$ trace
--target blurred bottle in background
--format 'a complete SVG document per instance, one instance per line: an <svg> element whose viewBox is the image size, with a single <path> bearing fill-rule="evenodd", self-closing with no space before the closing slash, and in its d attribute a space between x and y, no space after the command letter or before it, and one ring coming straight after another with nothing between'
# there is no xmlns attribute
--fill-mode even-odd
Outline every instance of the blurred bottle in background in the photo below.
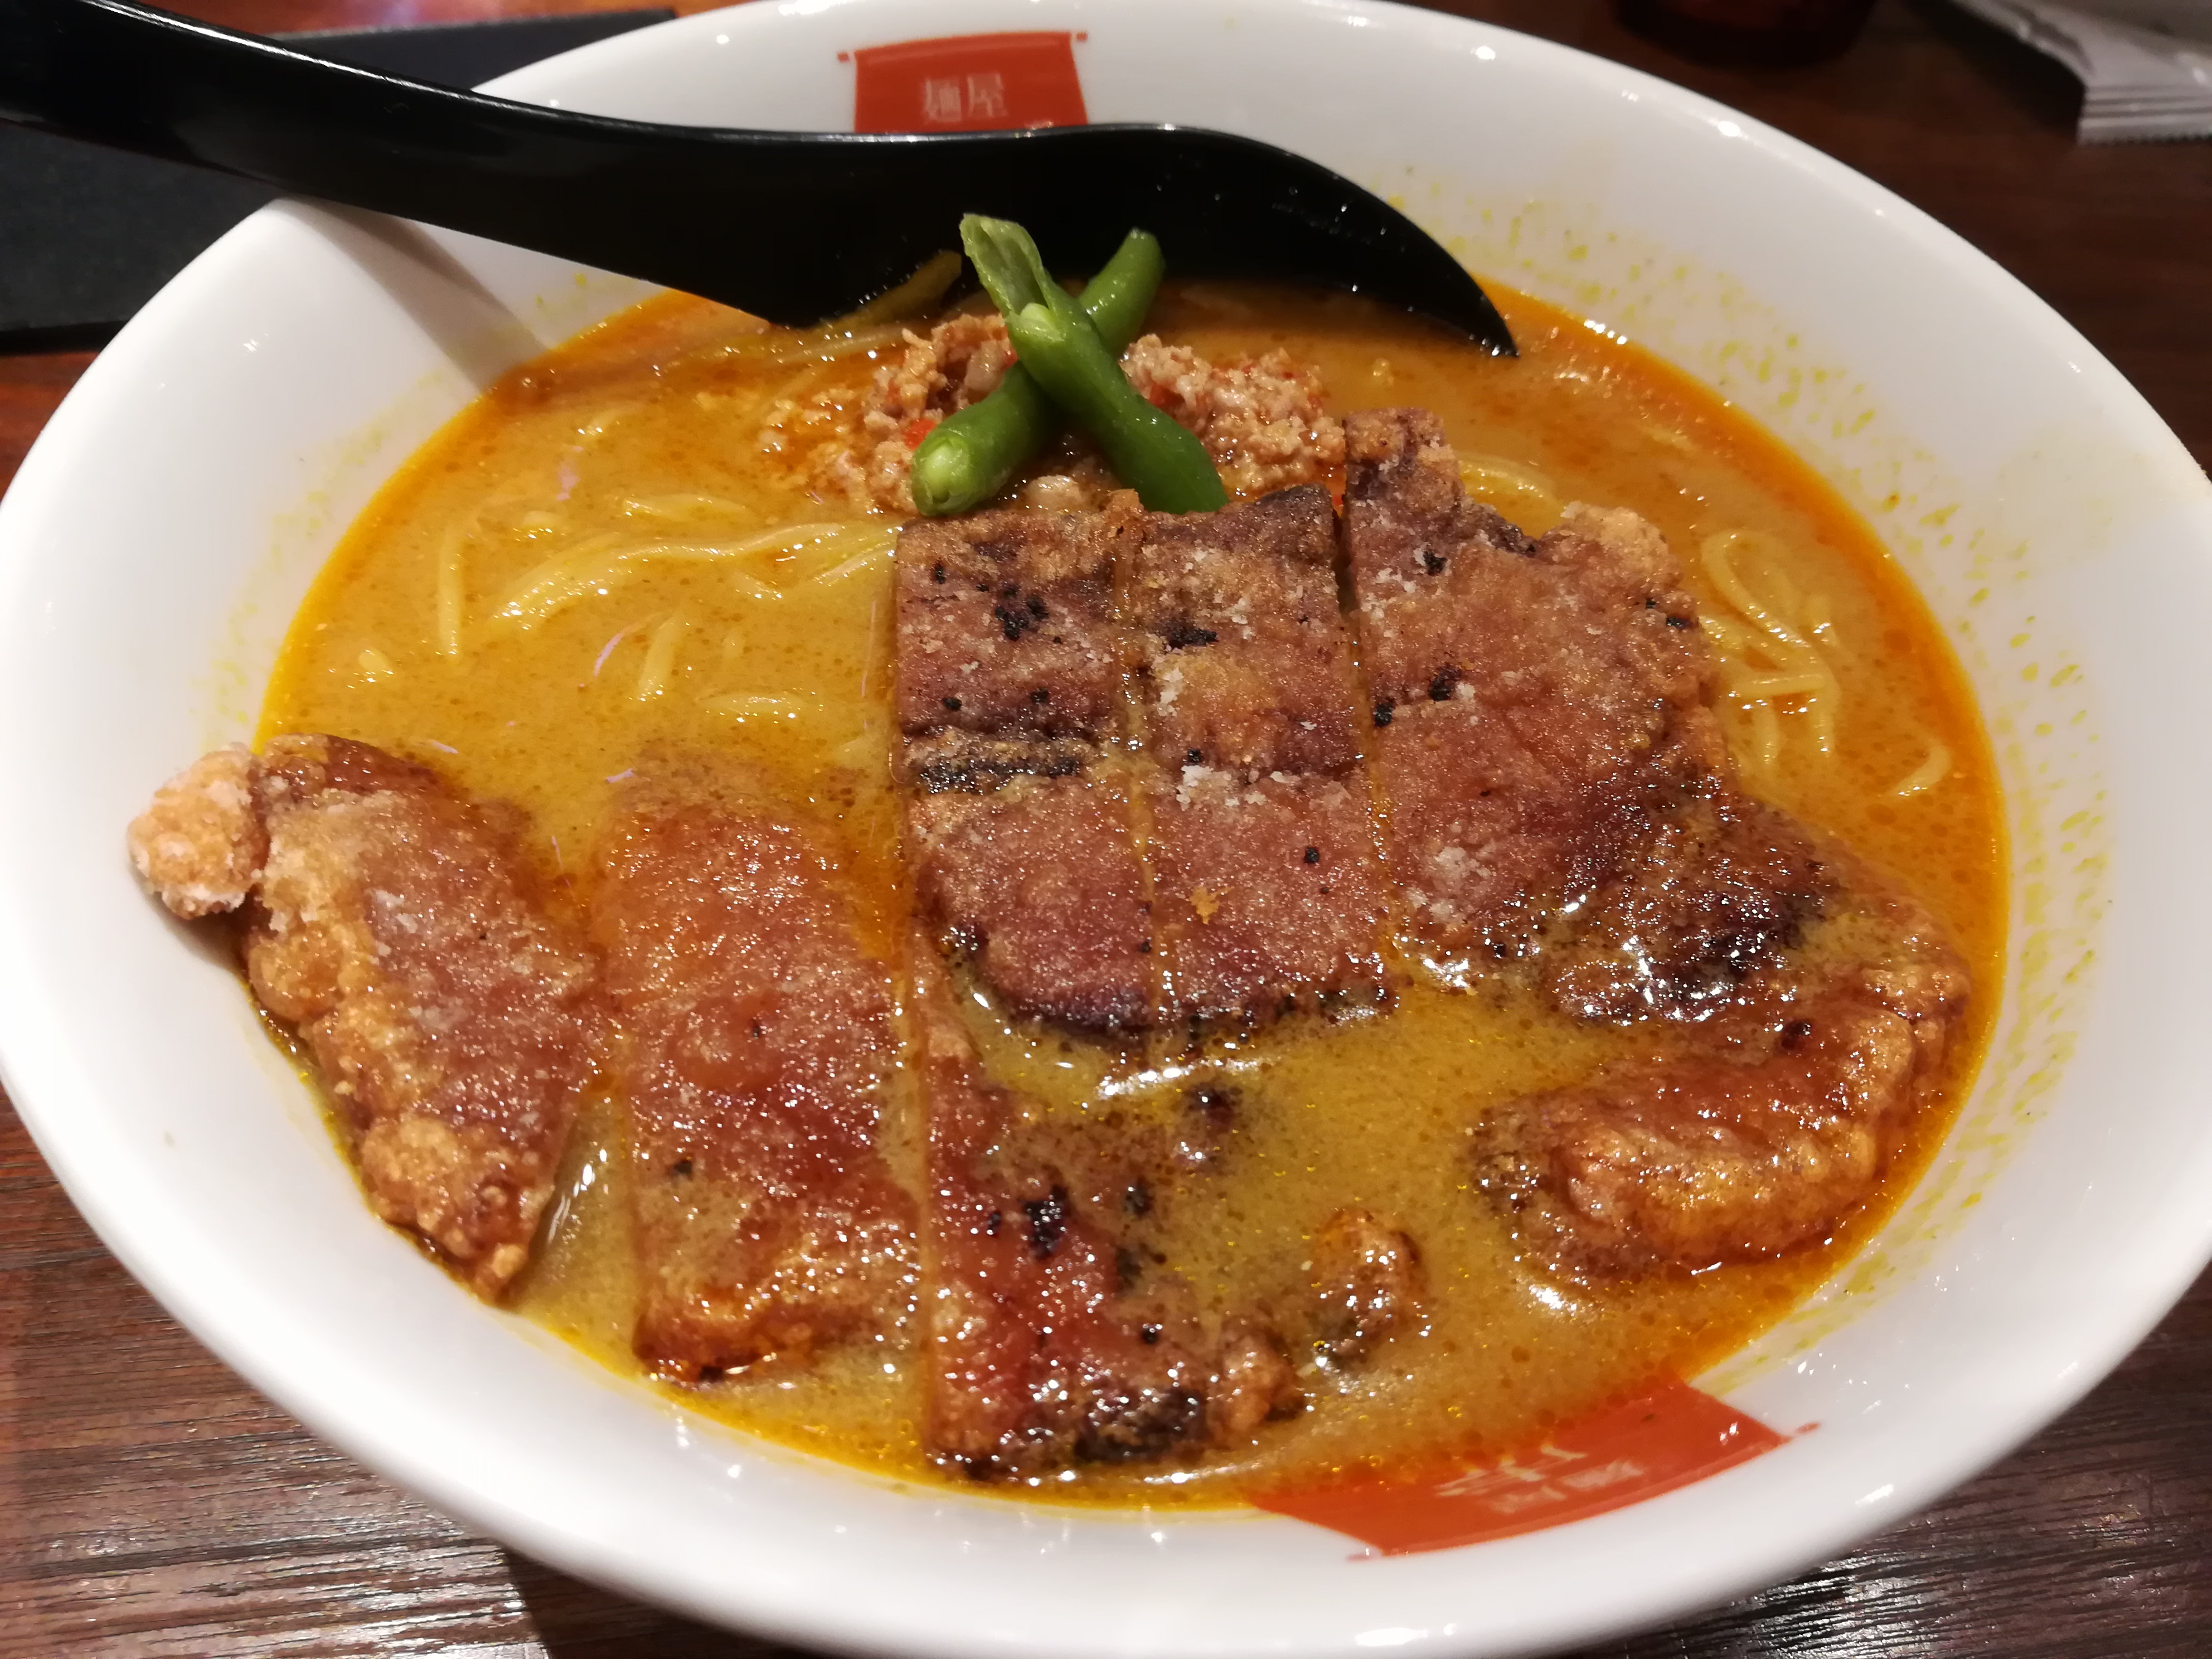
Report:
<svg viewBox="0 0 2212 1659"><path fill-rule="evenodd" d="M1687 57L1704 61L1790 64L1811 63L1841 53L1857 37L1872 9L1875 0L1616 0L1616 11L1625 26Z"/></svg>

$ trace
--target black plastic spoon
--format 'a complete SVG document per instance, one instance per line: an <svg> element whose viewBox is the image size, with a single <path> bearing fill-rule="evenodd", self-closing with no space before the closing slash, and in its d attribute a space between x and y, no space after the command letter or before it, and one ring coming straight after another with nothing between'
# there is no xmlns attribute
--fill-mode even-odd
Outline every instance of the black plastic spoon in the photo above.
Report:
<svg viewBox="0 0 2212 1659"><path fill-rule="evenodd" d="M1473 278L1413 222L1348 180L1286 150L1228 134L1175 126L1106 125L1013 132L896 135L723 130L635 122L541 107L386 76L118 0L0 0L0 120L240 175L285 191L469 232L715 298L781 324L810 325L883 294L952 241L960 214L974 211L1021 221L1063 269L1096 270L1133 224L1158 234L1180 273L1302 280L1358 291L1453 325L1499 356L1515 352L1509 329Z"/></svg>

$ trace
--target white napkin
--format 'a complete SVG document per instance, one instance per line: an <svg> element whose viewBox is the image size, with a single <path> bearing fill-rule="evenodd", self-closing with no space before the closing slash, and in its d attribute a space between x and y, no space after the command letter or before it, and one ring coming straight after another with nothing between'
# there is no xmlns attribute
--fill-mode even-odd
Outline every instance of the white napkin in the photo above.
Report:
<svg viewBox="0 0 2212 1659"><path fill-rule="evenodd" d="M2082 143L2212 137L2212 0L2081 0L2070 5L2047 0L1956 0L1958 3L2063 64L2082 81L2086 91L2076 136Z"/></svg>

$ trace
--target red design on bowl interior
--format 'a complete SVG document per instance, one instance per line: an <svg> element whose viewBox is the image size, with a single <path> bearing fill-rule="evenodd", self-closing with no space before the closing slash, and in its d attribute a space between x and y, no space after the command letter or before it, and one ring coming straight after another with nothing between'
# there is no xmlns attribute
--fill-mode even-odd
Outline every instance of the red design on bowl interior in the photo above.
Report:
<svg viewBox="0 0 2212 1659"><path fill-rule="evenodd" d="M853 52L856 71L854 131L865 132L1015 130L1086 124L1088 118L1073 54L1074 37L1066 32L1019 32L968 35L906 41Z"/></svg>
<svg viewBox="0 0 2212 1659"><path fill-rule="evenodd" d="M1364 1480L1279 1493L1257 1500L1266 1509L1349 1534L1385 1554L1411 1553L1513 1536L1604 1513L1706 1478L1782 1445L1789 1438L1692 1386L1668 1377L1621 1405L1561 1427L1534 1446L1476 1464L1437 1470L1419 1477Z"/></svg>

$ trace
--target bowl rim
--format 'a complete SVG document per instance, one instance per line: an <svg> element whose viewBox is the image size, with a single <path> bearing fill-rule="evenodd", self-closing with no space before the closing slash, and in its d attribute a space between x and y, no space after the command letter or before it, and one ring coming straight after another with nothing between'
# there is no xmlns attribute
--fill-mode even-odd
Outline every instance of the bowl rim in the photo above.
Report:
<svg viewBox="0 0 2212 1659"><path fill-rule="evenodd" d="M635 1559L612 1565L603 1541L573 1531L377 1428L374 1419L325 1391L310 1360L260 1341L253 1320L281 1317L281 1308L255 1306L251 1285L225 1284L240 1299L228 1307L193 1275L216 1265L133 1218L126 1200L147 1195L110 1186L92 1142L45 1103L66 1097L66 1058L29 1021L37 965L19 956L7 908L0 908L0 1071L35 1142L102 1241L186 1328L261 1391L353 1457L471 1523L581 1579L779 1638L851 1650L959 1655L1012 1650L963 1621L918 1629L915 1606L886 1613L871 1600L779 1601L755 1583L742 1610ZM1717 1553L1726 1564L1673 1578L1664 1594L1640 1591L1630 1607L1596 1594L1569 1617L1489 1651L1528 1651L1596 1640L1707 1606L1779 1578L1911 1512L2008 1452L2078 1401L2159 1321L2212 1256L2212 1218L2166 1217L2161 1247L2144 1252L2166 1266L2152 1287L2115 1300L2099 1329L2070 1327L2061 1368L1996 1428L1953 1414L1874 1503L1836 1504L1820 1523L1798 1518ZM1511 40L1514 51L1713 124L1732 123L1739 137L1862 209L1876 212L1970 275L1992 301L2033 319L2081 370L2107 376L2142 429L2179 444L2092 345L2008 273L1927 215L1839 162L1738 112L1640 71L1500 27L1376 0L1256 0L1255 17L1312 10L1395 15L1403 27ZM0 550L11 518L27 513L68 447L94 430L166 332L187 325L202 294L289 208L281 204L260 212L216 243L132 320L81 381L34 447L0 513ZM522 96L560 87L568 65L581 57L678 50L717 29L769 27L781 6L691 15L584 48L490 84ZM1465 1638L1422 1631L1397 1644L1443 1653L1468 1650ZM1072 1655L1138 1650L1079 1630L1063 1644ZM1348 1634L1311 1644L1304 1651L1346 1653L1381 1644ZM1260 1643L1208 1651L1280 1651ZM1574 1525L1604 1532L1620 1516Z"/></svg>

